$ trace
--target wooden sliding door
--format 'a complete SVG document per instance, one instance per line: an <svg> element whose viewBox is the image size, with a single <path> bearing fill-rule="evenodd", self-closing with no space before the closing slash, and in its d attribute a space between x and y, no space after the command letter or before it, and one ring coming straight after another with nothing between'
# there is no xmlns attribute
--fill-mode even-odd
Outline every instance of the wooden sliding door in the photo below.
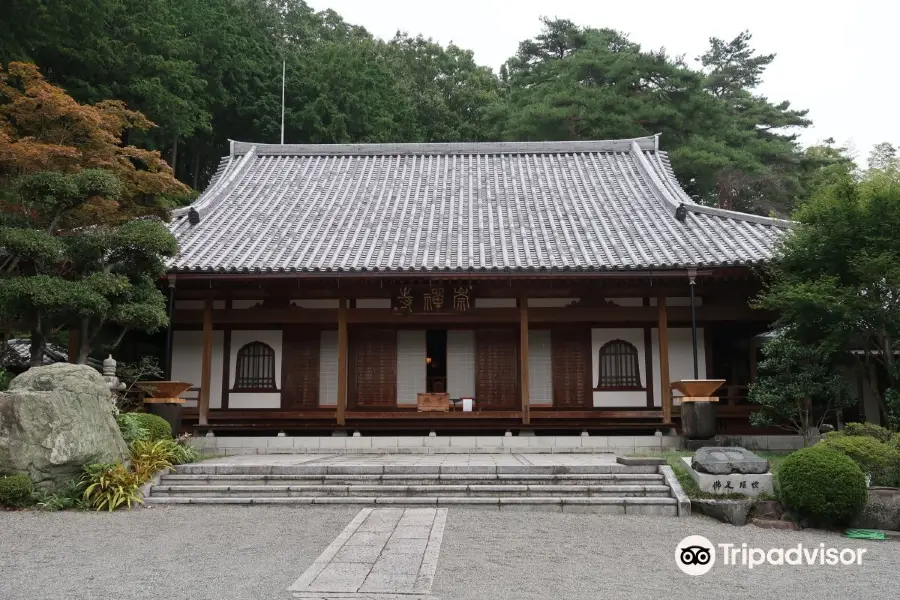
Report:
<svg viewBox="0 0 900 600"><path fill-rule="evenodd" d="M553 384L553 405L558 408L585 408L593 405L591 380L592 368L591 329L584 327L577 328L554 328L551 332L551 357Z"/></svg>
<svg viewBox="0 0 900 600"><path fill-rule="evenodd" d="M481 408L492 409L515 410L520 409L519 390L519 357L518 353L519 333L518 329L478 329L476 333L476 361L475 395Z"/></svg>
<svg viewBox="0 0 900 600"><path fill-rule="evenodd" d="M321 333L319 329L295 327L284 330L283 339L282 370L282 395L281 408L289 410L313 409L318 407Z"/></svg>
<svg viewBox="0 0 900 600"><path fill-rule="evenodd" d="M397 400L397 330L361 329L349 332L349 379L348 402L351 407L361 408L378 407L395 407Z"/></svg>

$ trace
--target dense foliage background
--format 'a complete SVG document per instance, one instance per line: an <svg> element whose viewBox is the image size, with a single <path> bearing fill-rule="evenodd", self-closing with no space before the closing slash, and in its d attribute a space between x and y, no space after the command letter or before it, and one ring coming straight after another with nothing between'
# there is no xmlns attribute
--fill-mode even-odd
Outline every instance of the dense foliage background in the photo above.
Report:
<svg viewBox="0 0 900 600"><path fill-rule="evenodd" d="M126 143L161 152L182 182L201 189L227 149L227 139L277 143L279 139L282 59L287 63L286 141L300 143L361 142L598 139L662 134L661 145L668 151L684 187L700 202L761 213L786 215L828 177L829 170L853 167L845 152L828 144L805 150L796 143L796 131L809 125L805 111L759 96L754 91L775 55L757 55L746 32L729 41L713 38L702 57L669 56L664 50L647 50L616 31L581 27L567 20L545 20L541 34L525 41L497 74L475 62L471 51L402 33L384 42L331 11L316 12L301 0L73 0L62 2L7 0L0 28L0 64L18 60L36 63L45 77L83 104L116 98L157 124L156 129L126 131Z"/></svg>

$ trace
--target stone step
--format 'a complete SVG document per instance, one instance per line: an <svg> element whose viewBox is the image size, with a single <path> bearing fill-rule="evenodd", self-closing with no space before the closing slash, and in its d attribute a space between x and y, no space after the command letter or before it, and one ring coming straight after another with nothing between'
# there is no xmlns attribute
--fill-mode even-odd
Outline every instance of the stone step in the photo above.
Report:
<svg viewBox="0 0 900 600"><path fill-rule="evenodd" d="M629 474L572 474L568 475L498 474L476 475L468 474L354 475L226 475L184 474L166 475L162 477L161 485L195 485L206 484L230 486L241 485L309 485L314 484L337 485L381 484L396 485L432 485L445 484L468 485L502 484L515 485L549 484L562 485L600 485L604 484L621 485L664 485L664 477L659 474Z"/></svg>
<svg viewBox="0 0 900 600"><path fill-rule="evenodd" d="M458 497L436 496L410 497L387 497L381 496L355 497L278 497L232 496L228 497L184 496L180 497L150 496L144 500L146 505L214 505L218 504L241 505L295 505L300 506L323 505L342 505L369 506L386 505L400 507L442 506L473 509L506 510L532 510L566 512L666 516L677 516L677 501L673 498L651 497L503 497L499 496L479 497Z"/></svg>
<svg viewBox="0 0 900 600"><path fill-rule="evenodd" d="M176 474L219 475L397 475L427 474L434 475L457 474L482 475L507 474L528 475L605 474L658 474L659 466L627 466L616 464L564 466L558 465L317 465L276 464L246 465L197 463L176 466Z"/></svg>
<svg viewBox="0 0 900 600"><path fill-rule="evenodd" d="M152 487L151 496L158 497L166 496L241 497L321 497L334 496L367 497L372 495L386 497L407 496L470 497L497 496L502 497L537 497L566 496L601 497L669 497L669 488L665 485L455 485L450 484L438 485L240 485L233 486L217 485L162 485Z"/></svg>

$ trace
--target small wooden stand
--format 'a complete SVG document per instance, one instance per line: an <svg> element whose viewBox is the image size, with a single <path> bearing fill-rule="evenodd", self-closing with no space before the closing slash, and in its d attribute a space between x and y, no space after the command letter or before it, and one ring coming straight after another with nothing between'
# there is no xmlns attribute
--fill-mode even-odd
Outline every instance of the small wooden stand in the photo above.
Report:
<svg viewBox="0 0 900 600"><path fill-rule="evenodd" d="M417 393L417 408L419 412L449 412L450 408L449 393Z"/></svg>

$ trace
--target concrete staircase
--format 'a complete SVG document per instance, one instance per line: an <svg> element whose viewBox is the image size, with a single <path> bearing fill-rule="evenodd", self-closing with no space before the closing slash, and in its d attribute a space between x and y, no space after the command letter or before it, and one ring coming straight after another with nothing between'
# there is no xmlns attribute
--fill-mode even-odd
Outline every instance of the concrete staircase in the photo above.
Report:
<svg viewBox="0 0 900 600"><path fill-rule="evenodd" d="M679 515L679 504L667 480L657 466L598 465L571 467L556 466L410 465L248 466L228 466L196 464L180 466L175 473L163 476L159 484L152 487L145 501L147 505L192 504L224 504L441 506L489 508L503 510L530 509L613 514L633 514L675 516Z"/></svg>

